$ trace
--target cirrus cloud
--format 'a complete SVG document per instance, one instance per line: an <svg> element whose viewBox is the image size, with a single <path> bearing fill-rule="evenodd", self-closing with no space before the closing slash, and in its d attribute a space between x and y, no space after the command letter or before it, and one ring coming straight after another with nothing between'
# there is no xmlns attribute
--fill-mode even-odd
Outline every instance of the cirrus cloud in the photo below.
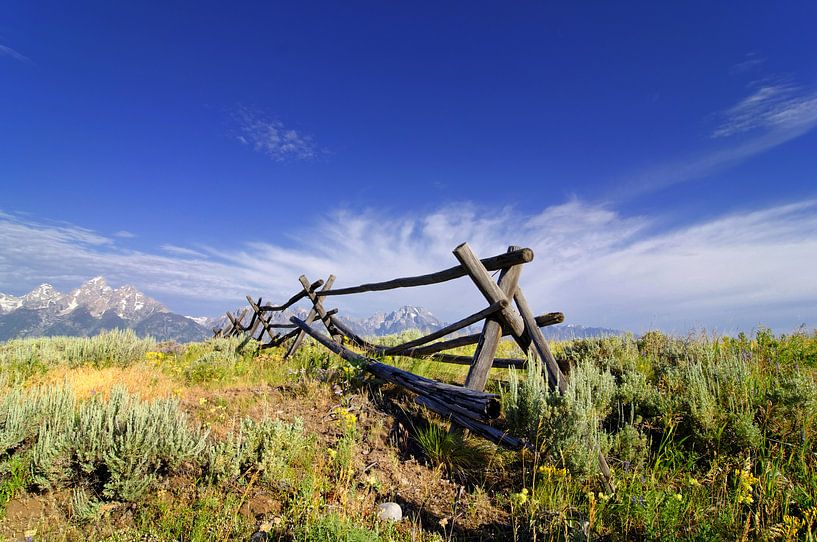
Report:
<svg viewBox="0 0 817 542"><path fill-rule="evenodd" d="M439 270L456 264L451 249L466 240L481 257L503 252L510 243L533 247L537 258L525 267L521 282L536 312L563 310L569 322L639 331L653 327L681 333L695 326L731 331L761 324L788 331L802 323L817 327L817 285L807 271L817 267L817 199L727 214L667 231L659 228L660 217L626 216L610 206L573 199L527 216L511 208L492 211L469 203L443 207L424 215L385 216L373 210L340 211L292 235L307 240L295 249L273 242L254 242L226 248L197 245L195 249L166 244L156 252L126 250L114 240L78 226L49 224L0 213L0 291L19 294L44 281L71 287L91 276L104 275L115 283L132 283L179 311L206 310L213 314L240 303L245 294L261 295L273 301L287 299L298 287L297 277L304 272L312 281L335 273L338 287ZM422 305L444 318L455 319L484 306L484 300L465 278L442 285L330 299L341 311L362 316L404 304Z"/></svg>

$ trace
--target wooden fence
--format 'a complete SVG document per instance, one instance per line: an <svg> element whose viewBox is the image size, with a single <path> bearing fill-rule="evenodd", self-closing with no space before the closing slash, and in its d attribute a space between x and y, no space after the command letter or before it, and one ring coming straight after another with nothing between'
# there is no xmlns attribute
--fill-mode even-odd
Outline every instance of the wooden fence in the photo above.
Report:
<svg viewBox="0 0 817 542"><path fill-rule="evenodd" d="M262 300L247 296L249 307L238 314L227 313L228 320L223 328L213 330L216 337L243 335L245 342L256 340L265 348L279 346L290 340L285 357L290 357L308 335L345 359L358 363L366 370L384 380L408 389L417 395L417 402L476 434L509 448L518 449L527 444L486 423L499 415L498 396L484 392L491 367L525 367L527 359L496 358L497 347L502 336L510 336L525 354L532 353L542 360L550 387L563 393L566 388L566 377L553 355L540 328L564 322L564 315L558 312L534 316L520 285L521 268L534 259L532 249L510 246L506 253L483 259L477 257L466 242L453 249L453 255L460 264L438 272L333 290L335 275L311 283L306 276L299 277L300 290L282 305L262 304ZM330 297L438 284L467 276L485 299L486 307L443 328L398 345L389 347L374 344L358 335L336 317L337 309L326 310L323 303ZM382 363L366 355L403 356L428 359L440 362L470 365L464 386L444 384ZM293 316L288 323L272 323L272 314L284 311L305 298L312 306L304 320ZM474 356L462 356L443 352L470 344L477 344ZM446 337L481 322L481 333ZM610 474L604 456L599 452L600 469L609 488ZM318 320L326 335L311 327ZM492 279L490 271L500 271L497 280ZM349 349L347 344L356 347L362 354ZM244 324L248 312L251 318Z"/></svg>

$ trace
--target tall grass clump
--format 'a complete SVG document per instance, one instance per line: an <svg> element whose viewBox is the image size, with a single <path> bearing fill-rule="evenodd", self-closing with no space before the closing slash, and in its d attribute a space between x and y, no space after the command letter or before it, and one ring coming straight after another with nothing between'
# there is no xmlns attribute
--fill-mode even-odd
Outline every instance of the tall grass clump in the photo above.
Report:
<svg viewBox="0 0 817 542"><path fill-rule="evenodd" d="M512 372L502 399L509 431L535 445L534 462L522 471L522 489L511 495L512 515L521 537L563 537L579 528L585 535L645 539L807 539L815 539L814 520L817 515L817 385L817 334L774 335L762 329L752 338L697 335L674 337L654 331L637 338L629 336L577 340L556 345L555 354L572 366L565 395L550 392L540 364L532 360L525 374ZM597 471L594 447L604 452L613 472L613 494L587 476Z"/></svg>
<svg viewBox="0 0 817 542"><path fill-rule="evenodd" d="M202 343L195 343L188 346L181 355L168 366L176 372L189 384L223 383L246 375L251 372L254 366L253 361L259 351L259 344L255 341L246 342L239 336L229 338L215 338Z"/></svg>
<svg viewBox="0 0 817 542"><path fill-rule="evenodd" d="M467 438L461 429L452 429L436 423L430 422L423 427L415 428L414 439L430 463L445 470L450 477L465 481L476 478L483 474L490 461L494 451L490 444L478 439Z"/></svg>

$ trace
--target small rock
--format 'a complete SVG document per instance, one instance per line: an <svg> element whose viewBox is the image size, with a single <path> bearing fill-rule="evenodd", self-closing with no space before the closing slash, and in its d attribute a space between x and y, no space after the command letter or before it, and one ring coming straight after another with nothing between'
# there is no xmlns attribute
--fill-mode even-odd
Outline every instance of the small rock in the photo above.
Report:
<svg viewBox="0 0 817 542"><path fill-rule="evenodd" d="M383 521L391 521L398 522L402 520L402 510L399 504L392 502L386 502L378 505L377 510L377 518Z"/></svg>

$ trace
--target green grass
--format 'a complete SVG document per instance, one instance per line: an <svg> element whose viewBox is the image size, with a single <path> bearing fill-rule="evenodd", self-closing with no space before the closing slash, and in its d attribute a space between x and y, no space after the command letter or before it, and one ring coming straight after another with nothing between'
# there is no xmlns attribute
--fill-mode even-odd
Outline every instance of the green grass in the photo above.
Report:
<svg viewBox="0 0 817 542"><path fill-rule="evenodd" d="M5 513L6 506L11 499L22 492L25 488L31 484L30 461L28 454L15 454L0 463L0 520Z"/></svg>
<svg viewBox="0 0 817 542"><path fill-rule="evenodd" d="M415 521L397 526L379 524L360 502L371 502L382 483L361 481L367 437L348 397L368 392L381 396L366 375L309 340L291 360L283 362L280 348L259 352L253 345L238 350L238 340L218 340L172 348L115 331L90 339L57 338L11 341L0 346L0 519L9 500L62 488L70 489L64 515L39 528L41 540L211 540L246 540L257 525L239 511L259 491L278 504L271 536L277 540L436 540L452 531ZM557 357L572 364L567 395L551 395L535 363L526 371L493 370L490 388L502 392L506 429L533 442L533 450L503 453L448 429L445 421L414 409L413 441L420 459L441 467L448 477L465 483L468 494L488 501L506 514L494 519L521 540L605 539L610 540L814 540L817 536L817 334L802 332L780 337L762 329L752 337L668 336L654 331L644 335L580 340L551 344ZM324 431L333 435L330 445L321 445L303 424L259 417L226 419L226 430L206 436L199 426L249 398L233 399L228 390L262 390L271 384L298 396L307 410L318 391L344 390L340 408L327 409ZM143 400L119 390L77 399L65 388L38 388L45 374L67 368L129 368L168 379L183 398L192 389L186 410L174 399ZM461 383L468 367L399 358L384 360L425 376ZM614 491L606 490L598 474L597 451L602 450L612 470ZM513 345L504 344L502 357L518 357ZM411 334L384 339L386 345L411 339ZM211 399L203 406L197 403L204 389ZM127 509L128 525L116 523Z"/></svg>
<svg viewBox="0 0 817 542"><path fill-rule="evenodd" d="M496 454L492 445L476 438L467 438L462 430L452 429L433 422L415 429L414 438L429 462L435 466L443 468L451 478L463 481L480 477Z"/></svg>
<svg viewBox="0 0 817 542"><path fill-rule="evenodd" d="M559 345L557 354L574 362L567 396L550 395L536 370L513 382L504 402L511 431L540 443L520 470L521 484L515 498L514 516L522 533L554 538L586 521L594 533L615 538L625 533L644 539L708 540L713 539L770 539L795 530L799 537L813 540L817 485L817 457L814 446L817 435L817 386L814 379L816 335L774 336L763 330L754 338L673 338L653 332L639 339L628 337L576 341ZM601 447L613 469L614 494L605 493L599 484L591 450ZM567 475L556 481L551 472L566 467Z"/></svg>

